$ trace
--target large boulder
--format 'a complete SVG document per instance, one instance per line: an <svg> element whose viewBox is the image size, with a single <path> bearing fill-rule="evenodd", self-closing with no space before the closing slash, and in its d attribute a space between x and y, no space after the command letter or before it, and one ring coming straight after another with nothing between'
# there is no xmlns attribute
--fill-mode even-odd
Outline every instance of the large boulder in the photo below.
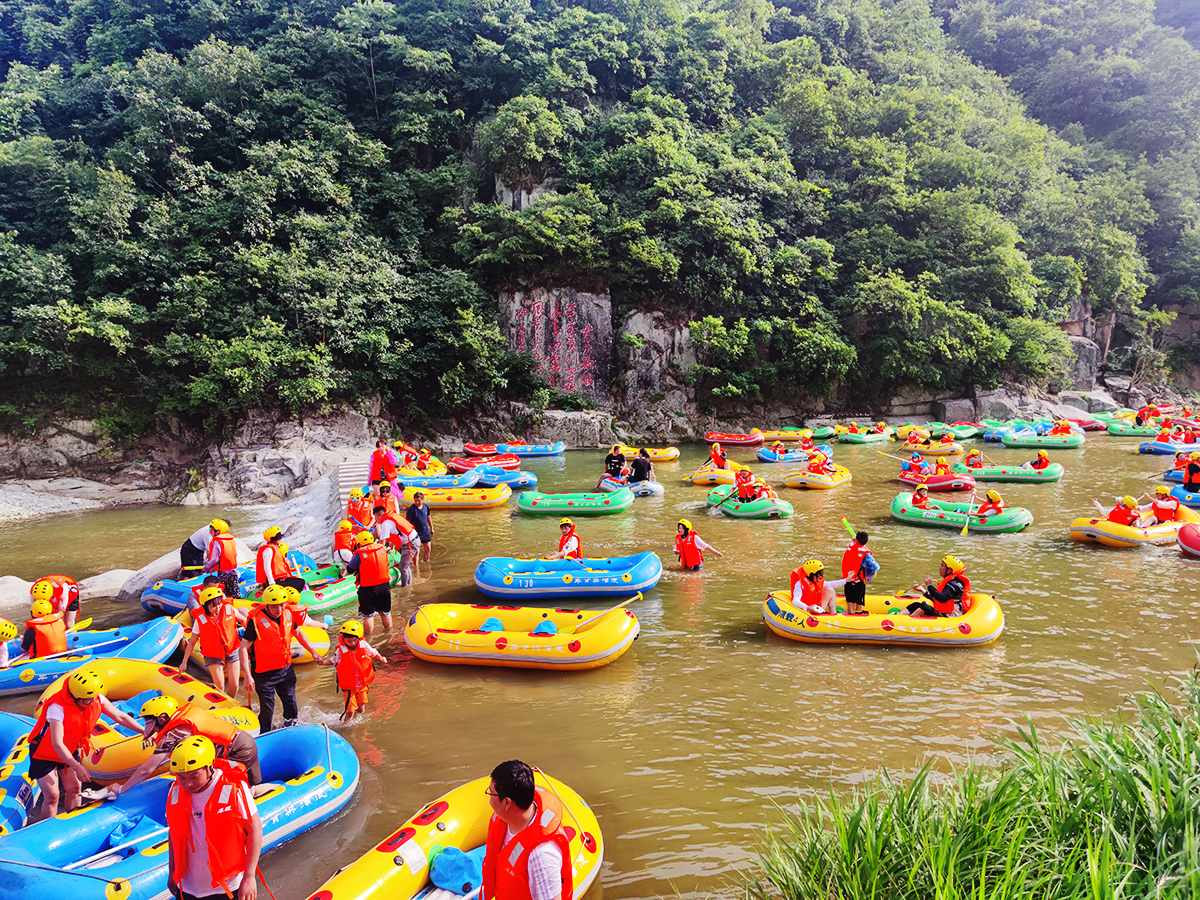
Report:
<svg viewBox="0 0 1200 900"><path fill-rule="evenodd" d="M964 398L962 399L952 399L935 401L932 405L934 417L939 421L949 423L960 421L976 421L976 404L974 400Z"/></svg>
<svg viewBox="0 0 1200 900"><path fill-rule="evenodd" d="M133 570L125 569L114 569L79 581L80 599L84 601L101 598L117 597L125 583L136 574Z"/></svg>
<svg viewBox="0 0 1200 900"><path fill-rule="evenodd" d="M28 610L30 599L29 591L32 583L11 575L0 576L0 609L11 614L13 610L18 610L24 615Z"/></svg>
<svg viewBox="0 0 1200 900"><path fill-rule="evenodd" d="M127 578L116 593L115 600L126 602L139 601L146 588L158 581L173 580L178 577L180 564L179 549L173 549L135 572ZM252 561L256 557L248 544L238 537L235 541L239 562Z"/></svg>
<svg viewBox="0 0 1200 900"><path fill-rule="evenodd" d="M1020 415L1021 398L1012 392L1002 389L977 392L976 401L977 414L980 420L985 419L1005 420L1015 418Z"/></svg>
<svg viewBox="0 0 1200 900"><path fill-rule="evenodd" d="M1089 411L1089 400L1085 393L1073 391L1062 391L1059 396L1059 400L1061 404L1071 407L1076 410L1085 412ZM1077 418L1080 416L1073 416Z"/></svg>
<svg viewBox="0 0 1200 900"><path fill-rule="evenodd" d="M1088 411L1093 413L1114 412L1122 407L1116 401L1108 392L1101 389L1096 389L1085 393L1088 404Z"/></svg>
<svg viewBox="0 0 1200 900"><path fill-rule="evenodd" d="M1097 373L1101 359L1101 351L1099 345L1084 336L1070 335L1069 339L1074 357L1070 365L1069 372L1070 386L1079 391L1090 391L1095 387Z"/></svg>

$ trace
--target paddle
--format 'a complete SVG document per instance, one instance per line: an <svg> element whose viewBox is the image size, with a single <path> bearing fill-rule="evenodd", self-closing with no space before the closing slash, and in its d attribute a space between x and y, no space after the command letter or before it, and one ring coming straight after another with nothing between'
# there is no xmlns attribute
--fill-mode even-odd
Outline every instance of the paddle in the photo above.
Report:
<svg viewBox="0 0 1200 900"><path fill-rule="evenodd" d="M86 630L93 622L93 618L89 617L77 622L66 630L68 633L76 631Z"/></svg>
<svg viewBox="0 0 1200 900"><path fill-rule="evenodd" d="M613 607L602 612L584 621L576 626L573 633L577 633L587 625L599 619L612 612L622 608L627 605L635 601L643 598L643 594L639 592L634 596L629 598Z"/></svg>
<svg viewBox="0 0 1200 900"><path fill-rule="evenodd" d="M44 656L23 660L19 658L11 664L10 668L14 668L19 665L27 665L35 662L73 655L92 655L92 651L98 648L127 641L129 638L122 637L84 647L79 647Z"/></svg>
<svg viewBox="0 0 1200 900"><path fill-rule="evenodd" d="M960 536L964 536L968 533L969 520L972 513L971 507L976 496L976 492L973 491L969 500L966 520L962 529L960 532Z"/></svg>
<svg viewBox="0 0 1200 900"><path fill-rule="evenodd" d="M886 457L894 459L901 462L911 462L911 459L902 458L885 452L877 450L877 453Z"/></svg>

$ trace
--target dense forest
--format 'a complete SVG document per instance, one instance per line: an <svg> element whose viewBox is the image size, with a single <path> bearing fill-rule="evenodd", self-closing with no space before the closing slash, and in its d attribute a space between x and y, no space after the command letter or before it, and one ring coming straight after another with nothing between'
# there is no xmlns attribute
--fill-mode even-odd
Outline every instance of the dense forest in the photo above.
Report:
<svg viewBox="0 0 1200 900"><path fill-rule="evenodd" d="M115 431L138 432L162 414L218 426L250 407L277 403L295 409L377 393L426 416L537 388L529 360L506 352L495 319L496 288L517 283L606 287L616 312L657 309L694 324L700 390L732 397L841 383L850 396L873 399L906 384L946 390L1008 378L1041 384L1059 377L1070 349L1057 324L1080 297L1098 318L1117 316L1130 349L1114 348L1111 365L1132 365L1170 318L1156 311L1200 302L1200 30L1200 11L1184 0L878 0L700 0L395 0L0 0L0 412L19 421L47 409L86 408ZM520 208L496 202L498 182L515 191L552 187ZM1189 368L1200 356L1186 341L1165 361Z"/></svg>

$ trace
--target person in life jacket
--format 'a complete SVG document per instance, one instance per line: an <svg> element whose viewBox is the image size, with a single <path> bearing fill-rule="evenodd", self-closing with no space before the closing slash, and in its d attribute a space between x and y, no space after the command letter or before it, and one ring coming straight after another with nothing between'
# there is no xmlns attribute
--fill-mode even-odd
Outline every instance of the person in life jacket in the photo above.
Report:
<svg viewBox="0 0 1200 900"><path fill-rule="evenodd" d="M1184 486L1190 492L1195 493L1200 492L1200 452L1192 452L1189 456L1183 468L1184 474Z"/></svg>
<svg viewBox="0 0 1200 900"><path fill-rule="evenodd" d="M41 599L49 600L53 605L55 612L62 614L67 630L75 626L80 608L80 591L77 582L68 576L57 574L41 577L31 585L30 594L32 600Z"/></svg>
<svg viewBox="0 0 1200 900"><path fill-rule="evenodd" d="M811 473L816 474L833 474L834 470L826 455L821 450L814 450L809 454L807 470Z"/></svg>
<svg viewBox="0 0 1200 900"><path fill-rule="evenodd" d="M912 495L911 504L914 508L925 510L929 510L935 508L929 500L928 489L925 485L921 485L916 488Z"/></svg>
<svg viewBox="0 0 1200 900"><path fill-rule="evenodd" d="M374 617L378 614L385 630L390 630L392 602L391 589L391 574L386 543L378 542L370 531L363 531L358 534L355 543L355 553L346 569L355 575L357 585L358 611L363 621L365 635L369 636L373 629Z"/></svg>
<svg viewBox="0 0 1200 900"><path fill-rule="evenodd" d="M481 900L570 900L573 896L573 878L568 834L564 830L562 803L552 789L537 786L532 768L518 760L510 760L495 766L486 792L493 814L488 826L483 866Z"/></svg>
<svg viewBox="0 0 1200 900"><path fill-rule="evenodd" d="M799 443L799 448L804 451L811 451L815 445L810 437L802 437Z"/></svg>
<svg viewBox="0 0 1200 900"><path fill-rule="evenodd" d="M915 430L913 430L908 432L905 442L907 447L915 447L920 446L923 442L921 434Z"/></svg>
<svg viewBox="0 0 1200 900"><path fill-rule="evenodd" d="M836 588L845 586L847 579L826 582L824 575L824 563L818 559L810 559L792 571L791 576L792 606L814 613L836 614L837 610L836 603Z"/></svg>
<svg viewBox="0 0 1200 900"><path fill-rule="evenodd" d="M841 564L847 613L853 615L863 615L867 584L879 570L879 566L867 546L869 536L866 531L858 530L844 552Z"/></svg>
<svg viewBox="0 0 1200 900"><path fill-rule="evenodd" d="M1036 457L1033 461L1023 464L1035 470L1043 470L1049 467L1050 461L1048 454L1045 450L1039 450Z"/></svg>
<svg viewBox="0 0 1200 900"><path fill-rule="evenodd" d="M981 451L977 449L972 449L966 454L965 465L971 469L979 469L983 468L983 460Z"/></svg>
<svg viewBox="0 0 1200 900"><path fill-rule="evenodd" d="M680 563L685 570L696 571L701 570L704 560L704 551L709 551L713 553L719 558L723 558L723 554L715 548L705 542L696 534L690 521L686 519L680 519L677 524L677 533L674 546L674 552L679 558Z"/></svg>
<svg viewBox="0 0 1200 900"><path fill-rule="evenodd" d="M258 900L256 874L263 840L261 820L241 765L217 757L215 748L208 738L196 735L183 740L170 755L170 772L176 778L168 793L166 803L166 819L168 834L168 889L172 897L199 900L234 898L238 900Z"/></svg>
<svg viewBox="0 0 1200 900"><path fill-rule="evenodd" d="M260 704L260 734L271 731L276 695L282 704L285 727L294 724L298 717L298 707L295 695L296 677L292 662L292 640L296 641L316 659L319 655L299 626L303 623L304 615L284 608L288 598L287 589L281 585L271 585L262 592L260 605L254 608L248 615L240 646L240 657L248 691L252 682Z"/></svg>
<svg viewBox="0 0 1200 900"><path fill-rule="evenodd" d="M1170 494L1170 488L1166 485L1160 485L1155 488L1155 493L1151 503L1148 507L1140 507L1140 511L1147 512L1154 517L1155 523L1160 524L1175 521L1181 506L1180 501Z"/></svg>
<svg viewBox="0 0 1200 900"><path fill-rule="evenodd" d="M27 621L22 643L22 657L39 658L62 653L68 649L65 626L62 614L54 611L52 603L48 600L40 598L33 601L30 608L30 617Z"/></svg>
<svg viewBox="0 0 1200 900"><path fill-rule="evenodd" d="M885 422L879 421L874 427L873 431L878 434L883 434L887 433L887 427Z"/></svg>
<svg viewBox="0 0 1200 900"><path fill-rule="evenodd" d="M373 498L365 497L361 488L353 488L350 493L346 511L346 519L359 529L369 528L372 518Z"/></svg>
<svg viewBox="0 0 1200 900"><path fill-rule="evenodd" d="M423 472L428 471L432 461L432 455L430 450L426 448L422 448L418 453L413 465L416 470Z"/></svg>
<svg viewBox="0 0 1200 900"><path fill-rule="evenodd" d="M117 708L104 696L105 682L100 674L84 666L74 671L60 686L41 701L36 720L29 733L29 777L38 783L43 799L38 820L52 817L58 813L61 783L65 812L79 808L81 786L92 777L80 761L83 755L92 753L91 734L102 715L136 733L141 727L137 720Z"/></svg>
<svg viewBox="0 0 1200 900"><path fill-rule="evenodd" d="M345 567L349 562L354 553L353 546L354 538L353 523L347 519L340 522L334 534L331 555L333 562L341 567L341 571L345 573Z"/></svg>
<svg viewBox="0 0 1200 900"><path fill-rule="evenodd" d="M1148 423L1150 420L1159 416L1159 410L1152 400L1145 406L1138 410L1135 416L1135 425L1140 427Z"/></svg>
<svg viewBox="0 0 1200 900"><path fill-rule="evenodd" d="M907 462L902 462L902 471L909 471L917 475L926 475L930 474L929 465L924 458L919 452L914 451Z"/></svg>
<svg viewBox="0 0 1200 900"><path fill-rule="evenodd" d="M1182 442L1186 444L1192 444L1196 443L1196 432L1195 428L1188 426L1190 427L1185 428L1182 437Z"/></svg>
<svg viewBox="0 0 1200 900"><path fill-rule="evenodd" d="M928 618L960 616L969 610L971 601L970 581L965 572L965 566L956 556L948 555L942 558L939 568L939 581L935 584L932 577L926 578L922 584L914 585L913 589L926 598L926 601L919 601L909 605L902 613L915 617Z"/></svg>
<svg viewBox="0 0 1200 900"><path fill-rule="evenodd" d="M369 461L369 482L372 493L378 494L380 487L384 484L394 482L397 475L397 464L399 460L394 452L388 448L385 439L379 439Z"/></svg>
<svg viewBox="0 0 1200 900"><path fill-rule="evenodd" d="M777 499L777 494L769 484L762 478L758 477L753 481L754 499Z"/></svg>
<svg viewBox="0 0 1200 900"><path fill-rule="evenodd" d="M981 519L989 515L993 515L1001 512L1006 508L1002 497L1000 493L994 489L988 491L986 495L986 500L979 507L974 514Z"/></svg>
<svg viewBox="0 0 1200 900"><path fill-rule="evenodd" d="M421 541L414 526L406 517L390 511L383 505L377 505L373 511L374 520L372 529L378 541L399 553L400 587L412 585L414 564L418 557Z"/></svg>
<svg viewBox="0 0 1200 900"><path fill-rule="evenodd" d="M1050 435L1068 435L1072 433L1071 423L1066 420L1057 420L1054 423L1050 431Z"/></svg>
<svg viewBox="0 0 1200 900"><path fill-rule="evenodd" d="M273 584L280 584L302 590L306 587L305 581L295 574L290 563L287 559L285 545L281 545L282 529L277 526L270 526L263 533L264 544L258 548L256 556L256 581L260 589Z"/></svg>
<svg viewBox="0 0 1200 900"><path fill-rule="evenodd" d="M572 519L564 518L560 520L560 535L557 552L550 554L546 558L551 560L562 559L584 559L581 542Z"/></svg>
<svg viewBox="0 0 1200 900"><path fill-rule="evenodd" d="M217 690L236 698L239 690L240 659L239 650L241 640L238 628L246 620L248 613L236 609L224 594L219 584L203 588L200 595L201 607L192 613L192 623L188 633L181 666L185 666L195 646L199 644L203 661Z"/></svg>
<svg viewBox="0 0 1200 900"><path fill-rule="evenodd" d="M1171 431L1167 428L1163 426L1154 438L1155 442L1168 443L1172 442L1172 436Z"/></svg>
<svg viewBox="0 0 1200 900"><path fill-rule="evenodd" d="M419 454L415 449L402 440L393 441L393 445L398 463L399 468L414 468Z"/></svg>
<svg viewBox="0 0 1200 900"><path fill-rule="evenodd" d="M372 518L366 521L369 528L373 521L374 509L382 505L388 514L398 518L401 516L399 503L396 496L392 491L391 485L385 482L378 487L379 492L375 503L372 507Z"/></svg>
<svg viewBox="0 0 1200 900"><path fill-rule="evenodd" d="M936 465L933 475L947 475L951 474L951 469L947 457L943 456L939 456L936 461Z"/></svg>
<svg viewBox="0 0 1200 900"><path fill-rule="evenodd" d="M748 502L756 498L756 494L753 487L754 477L752 472L747 469L740 469L735 474L735 488L738 500L742 502Z"/></svg>
<svg viewBox="0 0 1200 900"><path fill-rule="evenodd" d="M728 468L727 454L721 447L720 442L715 442L711 445L710 452L710 461L713 467L720 469L724 469Z"/></svg>
<svg viewBox="0 0 1200 900"><path fill-rule="evenodd" d="M781 441L777 440L772 443L770 448L771 452L780 455L784 454L786 451L784 445Z"/></svg>
<svg viewBox="0 0 1200 900"><path fill-rule="evenodd" d="M317 661L318 665L336 667L337 688L344 694L345 704L341 721L346 724L358 713L365 710L369 694L369 687L375 679L375 659L386 665L387 660L365 640L361 622L349 620L342 624L337 645L330 655Z"/></svg>
<svg viewBox="0 0 1200 900"><path fill-rule="evenodd" d="M139 765L124 783L111 785L109 790L116 794L127 792L159 770L182 743L193 736L203 736L212 742L217 757L240 765L245 771L247 783L255 794L271 789L254 790L263 780L257 745L252 735L235 724L212 713L204 705L189 701L181 705L171 697L160 695L146 700L139 709L144 725L142 732L143 744L153 743L152 754Z"/></svg>
<svg viewBox="0 0 1200 900"><path fill-rule="evenodd" d="M0 618L0 669L8 668L10 664L9 657L8 643L16 638L21 633L16 624L4 618Z"/></svg>
<svg viewBox="0 0 1200 900"><path fill-rule="evenodd" d="M851 422L847 429L847 433L856 435L861 433L858 424L855 422Z"/></svg>
<svg viewBox="0 0 1200 900"><path fill-rule="evenodd" d="M1107 514L1107 521L1131 527L1138 527L1141 517L1136 498L1131 495L1125 495ZM1102 513L1105 509L1093 497L1093 502Z"/></svg>
<svg viewBox="0 0 1200 900"><path fill-rule="evenodd" d="M227 596L233 599L239 599L241 595L237 558L236 542L228 523L223 520L213 520L212 526L217 532L209 544L203 568L203 574L213 572L218 578L224 589Z"/></svg>

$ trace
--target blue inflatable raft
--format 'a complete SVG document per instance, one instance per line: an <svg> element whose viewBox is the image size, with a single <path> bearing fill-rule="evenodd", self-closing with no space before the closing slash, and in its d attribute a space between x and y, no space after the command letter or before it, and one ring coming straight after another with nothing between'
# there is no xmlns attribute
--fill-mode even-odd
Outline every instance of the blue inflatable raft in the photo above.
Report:
<svg viewBox="0 0 1200 900"><path fill-rule="evenodd" d="M631 556L621 557L553 560L494 557L482 560L475 569L474 580L480 591L491 598L507 601L511 600L532 601L545 600L557 602L564 599L619 598L651 590L662 577L662 562L654 552L644 552Z"/></svg>
<svg viewBox="0 0 1200 900"><path fill-rule="evenodd" d="M665 488L661 483L648 481L625 483L620 482L610 476L605 476L600 483L600 490L607 492L615 492L627 487L636 497L661 496L665 495Z"/></svg>
<svg viewBox="0 0 1200 900"><path fill-rule="evenodd" d="M187 604L192 595L192 589L202 584L205 576L197 577L180 581L166 580L154 583L144 591L141 597L141 605L146 611L156 614L174 614L187 608ZM240 593L245 596L253 591L256 586L256 564L252 562L238 567ZM291 551L286 555L296 573L302 577L304 573L315 571L318 567L313 558L298 551Z"/></svg>
<svg viewBox="0 0 1200 900"><path fill-rule="evenodd" d="M536 488L538 481L536 474L527 471L507 470L494 466L478 465L472 470L479 473L478 487L494 487L505 484L514 490L520 488Z"/></svg>
<svg viewBox="0 0 1200 900"><path fill-rule="evenodd" d="M183 627L171 619L158 619L112 629L67 633L68 652L50 657L17 662L6 669L0 669L0 696L40 691L47 685L93 658L110 657L145 660L158 663L165 661L176 649L183 637ZM10 659L14 659L22 652L19 638L8 643Z"/></svg>
<svg viewBox="0 0 1200 900"><path fill-rule="evenodd" d="M8 712L0 712L0 751L4 754L0 772L0 835L7 834L22 827L34 800L34 784L28 778L28 757L27 736L34 723L32 718Z"/></svg>
<svg viewBox="0 0 1200 900"><path fill-rule="evenodd" d="M1167 455L1173 455L1179 452L1188 452L1200 450L1200 445L1194 443L1146 441L1139 444L1138 452L1144 454Z"/></svg>
<svg viewBox="0 0 1200 900"><path fill-rule="evenodd" d="M761 447L756 450L756 456L759 461L767 463L789 462L804 463L808 461L809 451L798 449L786 450L782 453L774 451L768 448ZM821 451L827 458L832 459L832 447L828 444L816 445L814 449Z"/></svg>
<svg viewBox="0 0 1200 900"><path fill-rule="evenodd" d="M417 476L399 475L395 481L405 488L466 488L475 487L480 480L480 474L477 469L471 469L461 474L447 474L432 476ZM364 495L369 493L369 486L363 486Z"/></svg>
<svg viewBox="0 0 1200 900"><path fill-rule="evenodd" d="M520 457L548 457L562 455L565 451L565 442L560 441L553 444L547 445L507 444L496 444L496 454L511 454Z"/></svg>
<svg viewBox="0 0 1200 900"><path fill-rule="evenodd" d="M1180 501L1182 505L1193 508L1200 508L1200 493L1190 492L1181 484L1171 489L1170 495Z"/></svg>
<svg viewBox="0 0 1200 900"><path fill-rule="evenodd" d="M51 896L73 900L156 900L167 897L167 842L165 806L173 778L152 778L113 801L90 804L75 812L40 822L0 838L0 878L6 900L45 900ZM359 761L353 749L343 737L319 725L303 725L274 731L257 739L264 780L275 787L255 800L262 823L264 853L333 816L350 802L359 781Z"/></svg>

